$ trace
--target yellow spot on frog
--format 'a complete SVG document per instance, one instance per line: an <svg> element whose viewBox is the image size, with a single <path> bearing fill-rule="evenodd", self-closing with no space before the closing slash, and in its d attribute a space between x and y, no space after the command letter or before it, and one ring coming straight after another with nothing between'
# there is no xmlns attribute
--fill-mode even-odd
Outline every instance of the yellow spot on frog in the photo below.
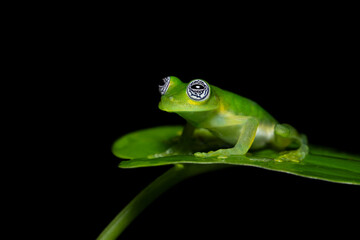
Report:
<svg viewBox="0 0 360 240"><path fill-rule="evenodd" d="M226 112L225 107L223 103L220 103L219 108L219 113L223 113Z"/></svg>
<svg viewBox="0 0 360 240"><path fill-rule="evenodd" d="M201 105L202 103L203 102L194 101L190 99L188 99L187 102L191 105Z"/></svg>

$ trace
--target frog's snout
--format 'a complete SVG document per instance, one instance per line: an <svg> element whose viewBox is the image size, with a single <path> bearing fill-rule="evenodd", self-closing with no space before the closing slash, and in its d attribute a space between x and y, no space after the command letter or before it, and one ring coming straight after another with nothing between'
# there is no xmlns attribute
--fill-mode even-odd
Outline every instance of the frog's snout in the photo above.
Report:
<svg viewBox="0 0 360 240"><path fill-rule="evenodd" d="M163 96L162 95L161 100L158 106L160 110L166 111L170 111L169 110L174 103L175 102L175 98L172 96Z"/></svg>

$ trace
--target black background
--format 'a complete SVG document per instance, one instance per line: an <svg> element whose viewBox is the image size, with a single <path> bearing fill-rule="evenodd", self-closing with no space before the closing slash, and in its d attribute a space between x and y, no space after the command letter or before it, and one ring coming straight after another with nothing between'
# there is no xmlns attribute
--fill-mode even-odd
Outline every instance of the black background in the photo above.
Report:
<svg viewBox="0 0 360 240"><path fill-rule="evenodd" d="M27 84L38 90L30 93L23 87L32 101L22 103L28 111L22 112L23 116L41 116L29 118L25 127L31 130L30 136L37 136L40 141L33 141L44 160L39 163L36 174L27 172L33 181L24 184L31 198L29 205L37 215L38 206L49 210L43 217L43 222L49 222L50 239L72 231L71 239L94 239L126 204L148 184L168 168L119 169L117 165L121 161L111 154L111 145L120 136L139 129L172 124L185 124L183 120L175 114L161 112L157 107L160 97L158 90L159 81L165 76L174 75L186 82L196 78L201 78L218 87L232 91L257 102L281 122L289 123L308 136L310 143L360 154L358 143L358 67L354 62L353 39L351 34L334 37L332 31L307 31L305 35L295 31L283 33L272 28L268 31L243 32L241 35L209 32L206 36L202 31L189 35L176 31L166 34L154 34L112 31L111 27L91 25L74 27L66 35L54 34L41 47L43 51L28 73L38 79ZM356 229L353 223L359 215L359 187L310 179L249 167L236 167L192 178L173 188L157 200L136 219L123 234L123 239L139 239L144 237L162 239L221 236L223 240L244 234L282 236L288 233L306 236L310 231L312 235L319 235L324 231L344 234ZM33 162L18 167L26 171ZM37 157L36 151L30 151L26 156ZM339 228L339 223L345 224L347 229ZM60 221L51 222L55 215Z"/></svg>

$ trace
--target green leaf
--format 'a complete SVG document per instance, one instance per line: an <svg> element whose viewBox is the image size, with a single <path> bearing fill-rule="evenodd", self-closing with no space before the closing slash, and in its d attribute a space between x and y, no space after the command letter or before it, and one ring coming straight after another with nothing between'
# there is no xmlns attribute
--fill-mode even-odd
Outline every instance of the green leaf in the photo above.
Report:
<svg viewBox="0 0 360 240"><path fill-rule="evenodd" d="M117 140L113 146L113 153L118 157L132 160L120 162L119 168L129 168L146 167L175 164L221 164L240 165L258 167L266 169L288 173L310 178L318 179L335 182L353 184L360 184L360 157L346 153L342 153L331 149L327 149L322 147L310 146L310 152L306 158L299 163L289 161L279 162L273 160L279 155L279 152L269 149L251 152L244 156L232 156L225 158L218 158L214 157L204 158L199 158L192 155L176 155L158 158L149 159L148 156L154 154L164 152L178 140L183 128L182 126L165 126L137 131L126 135ZM193 152L214 150L220 148L223 143L215 138L206 130L202 129L196 131L192 146Z"/></svg>
<svg viewBox="0 0 360 240"><path fill-rule="evenodd" d="M114 155L120 158L128 159L143 158L148 156L152 154L159 153L163 152L171 146L176 142L176 138L180 136L182 132L183 126L163 126L161 127L156 127L148 129L136 131L128 134L120 138L113 144L112 151Z"/></svg>

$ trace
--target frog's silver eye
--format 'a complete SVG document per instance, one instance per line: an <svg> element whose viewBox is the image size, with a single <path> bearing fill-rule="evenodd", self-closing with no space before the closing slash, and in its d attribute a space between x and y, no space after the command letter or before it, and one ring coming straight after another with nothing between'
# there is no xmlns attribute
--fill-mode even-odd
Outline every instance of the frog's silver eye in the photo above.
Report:
<svg viewBox="0 0 360 240"><path fill-rule="evenodd" d="M187 90L187 94L192 100L199 101L203 101L207 99L209 97L210 93L210 88L208 84L204 81L200 79L198 79L191 81L188 85Z"/></svg>
<svg viewBox="0 0 360 240"><path fill-rule="evenodd" d="M163 95L167 92L170 82L170 77L166 77L162 79L163 83L163 85L159 85L159 90L161 94L162 95Z"/></svg>

